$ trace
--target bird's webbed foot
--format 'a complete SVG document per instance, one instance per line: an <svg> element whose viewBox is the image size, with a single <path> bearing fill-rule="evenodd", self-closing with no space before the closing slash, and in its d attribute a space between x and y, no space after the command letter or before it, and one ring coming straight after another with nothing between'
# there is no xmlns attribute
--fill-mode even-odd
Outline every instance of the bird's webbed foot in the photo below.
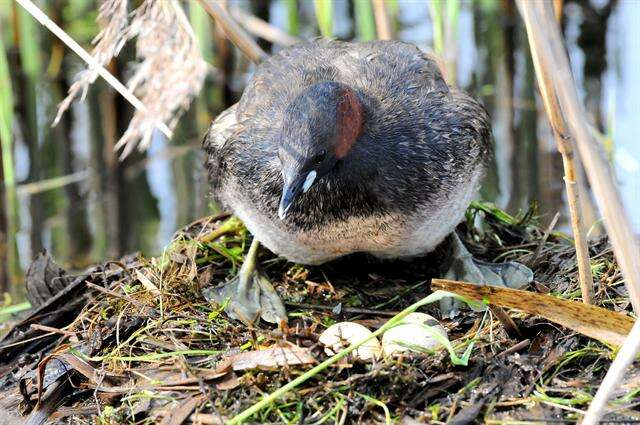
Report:
<svg viewBox="0 0 640 425"><path fill-rule="evenodd" d="M490 263L484 262L474 259L455 232L450 236L451 246L451 262L449 267L444 276L445 279L462 281L470 283L481 284L519 289L523 288L533 281L533 272L527 267L522 264L513 261L502 263ZM445 298L440 303L441 312L444 317L453 317L459 313L460 302L452 298ZM482 310L487 309L483 306Z"/></svg>
<svg viewBox="0 0 640 425"><path fill-rule="evenodd" d="M247 326L251 326L260 318L269 323L280 324L287 321L286 311L283 303L275 289L266 277L258 271L257 258L259 243L255 237L237 276L221 286L203 289L203 293L206 299L225 306L225 311L230 318L241 321Z"/></svg>

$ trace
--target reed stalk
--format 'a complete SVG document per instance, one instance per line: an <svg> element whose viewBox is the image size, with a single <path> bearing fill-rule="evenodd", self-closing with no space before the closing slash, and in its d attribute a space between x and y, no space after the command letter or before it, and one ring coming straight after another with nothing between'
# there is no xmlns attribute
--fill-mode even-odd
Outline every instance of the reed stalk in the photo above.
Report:
<svg viewBox="0 0 640 425"><path fill-rule="evenodd" d="M551 3L518 0L518 5L524 20L532 52L538 65L536 74L543 74L538 78L548 82L551 91L550 95L557 99L559 110L567 124L568 134L574 139L588 177L605 220L605 226L613 247L613 251L621 269L636 315L640 313L640 260L638 256L640 249L618 193L607 161L597 141L588 126L585 112L581 104L572 77L568 60ZM636 322L621 348L597 392L582 424L596 424L605 412L607 401L618 384L623 373L636 357L640 348L640 323Z"/></svg>
<svg viewBox="0 0 640 425"><path fill-rule="evenodd" d="M256 64L261 62L269 57L249 35L229 14L219 3L213 0L198 0L201 5L208 14L214 19L216 23L228 39L241 50L244 55Z"/></svg>
<svg viewBox="0 0 640 425"><path fill-rule="evenodd" d="M14 227L15 198L14 193L15 180L13 166L13 145L11 125L13 121L13 103L11 83L8 63L2 38L0 34L0 179L0 234L0 291L7 291L10 286L11 279L9 270L11 262L11 235L15 234Z"/></svg>
<svg viewBox="0 0 640 425"><path fill-rule="evenodd" d="M283 46L291 46L301 41L298 38L291 35L272 25L264 20L259 18L237 7L231 9L231 14L237 21L241 25L249 32L254 35L275 44Z"/></svg>
<svg viewBox="0 0 640 425"><path fill-rule="evenodd" d="M460 8L460 4L459 0L429 1L429 12L431 17L433 32L433 44L435 53L445 61L446 75L447 82L455 84L456 74L456 59L458 32L458 23Z"/></svg>
<svg viewBox="0 0 640 425"><path fill-rule="evenodd" d="M209 63L212 63L213 59L213 38L211 24L210 20L205 11L195 3L189 3L189 19L199 46L203 59Z"/></svg>
<svg viewBox="0 0 640 425"><path fill-rule="evenodd" d="M353 0L354 9L357 28L358 36L361 41L370 41L376 39L376 24L371 2L370 0Z"/></svg>
<svg viewBox="0 0 640 425"><path fill-rule="evenodd" d="M35 80L40 76L41 64L41 54L39 50L40 42L38 35L38 29L26 10L22 8L17 8L17 26L16 30L19 35L18 40L18 47L20 55L21 65L22 70L30 79Z"/></svg>
<svg viewBox="0 0 640 425"><path fill-rule="evenodd" d="M314 8L320 32L323 37L332 37L333 33L333 0L314 0Z"/></svg>
<svg viewBox="0 0 640 425"><path fill-rule="evenodd" d="M2 37L0 37L0 139L2 154L2 165L4 173L3 184L5 188L13 188L15 182L13 164L13 144L11 127L13 120L13 100L11 82L8 63Z"/></svg>
<svg viewBox="0 0 640 425"><path fill-rule="evenodd" d="M541 75L539 78L550 84L551 93L549 98L555 97L561 114L567 124L568 135L575 141L590 182L605 220L605 226L610 237L616 257L626 280L626 285L636 314L640 313L640 261L637 257L639 247L628 218L625 212L608 163L595 138L589 129L586 113L578 101L579 97L573 80L559 29L549 4L542 2L529 2L518 0L525 22L530 43L534 48L531 53L535 55ZM558 118L549 118L553 122Z"/></svg>
<svg viewBox="0 0 640 425"><path fill-rule="evenodd" d="M601 419L605 412L608 401L613 393L624 378L627 369L635 360L640 350L640 320L636 320L634 325L611 365L608 371L600 385L580 425L594 425L601 423Z"/></svg>
<svg viewBox="0 0 640 425"><path fill-rule="evenodd" d="M372 0L373 9L375 20L375 24L377 31L377 35L378 39L383 40L389 40L393 39L393 30L389 14L385 0Z"/></svg>
<svg viewBox="0 0 640 425"><path fill-rule="evenodd" d="M298 5L297 0L284 0L287 12L288 26L289 33L293 36L299 36L299 22Z"/></svg>
<svg viewBox="0 0 640 425"><path fill-rule="evenodd" d="M579 280L583 303L593 304L595 296L593 278L590 263L587 239L580 199L583 194L580 193L580 186L577 182L576 162L573 143L552 86L551 74L546 71L540 62L539 46L538 42L529 31L529 42L534 66L542 99L554 136L558 150L562 157L564 172L564 179L571 219L571 223L574 239L578 268Z"/></svg>

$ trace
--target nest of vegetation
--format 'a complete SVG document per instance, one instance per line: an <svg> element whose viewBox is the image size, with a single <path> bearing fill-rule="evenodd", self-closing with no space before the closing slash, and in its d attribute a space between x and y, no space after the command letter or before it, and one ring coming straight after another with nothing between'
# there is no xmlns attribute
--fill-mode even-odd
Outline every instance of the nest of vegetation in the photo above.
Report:
<svg viewBox="0 0 640 425"><path fill-rule="evenodd" d="M304 267L286 262L263 249L259 263L285 301L290 316L287 330L261 324L253 329L227 319L222 307L204 300L201 288L230 279L240 266L251 236L234 217L218 216L200 220L179 231L161 256L154 258L135 257L110 262L76 276L65 275L46 259L40 274L31 272L26 284L52 287L52 281L64 281L53 296L22 318L18 318L0 346L0 409L11 413L1 422L10 423L10 417L31 415L31 423L58 422L115 424L129 423L198 424L224 423L328 357L317 338L327 326L338 321L355 321L375 330L394 314L430 294L430 280L447 254L440 251L413 261L379 263L365 256L354 256L319 267ZM415 353L369 362L356 362L347 358L315 375L251 417L249 423L471 423L574 422L589 403L614 353L610 348L538 317L508 311L524 335L521 340L511 339L490 311L483 313L464 310L456 318L442 321L458 354L475 342L467 367L453 365L445 349L435 353ZM514 218L486 204L473 204L457 231L474 256L489 261L515 260L533 268L535 279L529 290L574 299L580 295L574 249L563 234L539 228L533 211ZM606 239L592 241L590 250L598 304L617 311L630 310L621 275ZM639 419L638 370L634 368L616 394L612 419ZM440 318L435 305L423 310Z"/></svg>

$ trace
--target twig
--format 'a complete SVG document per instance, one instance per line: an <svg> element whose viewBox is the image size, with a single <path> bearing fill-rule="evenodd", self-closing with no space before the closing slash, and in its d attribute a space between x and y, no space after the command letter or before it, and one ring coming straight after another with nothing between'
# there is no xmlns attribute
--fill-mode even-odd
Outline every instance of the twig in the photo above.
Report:
<svg viewBox="0 0 640 425"><path fill-rule="evenodd" d="M531 344L531 340L527 338L519 342L512 346L497 354L496 357L506 356L513 353L517 352L525 348L529 345Z"/></svg>
<svg viewBox="0 0 640 425"><path fill-rule="evenodd" d="M149 308L145 305L127 296L123 295L111 290L89 282L87 282L86 285L89 288L94 289L107 295L117 298L121 299L134 305L141 309L143 311Z"/></svg>
<svg viewBox="0 0 640 425"><path fill-rule="evenodd" d="M539 257L551 233L555 227L560 216L558 211L554 216L547 228L542 238L539 242L537 247L533 254L527 265L529 268L533 268L537 265Z"/></svg>
<svg viewBox="0 0 640 425"><path fill-rule="evenodd" d="M391 40L393 37L393 32L385 0L371 0L372 2L377 32L378 39L383 40Z"/></svg>
<svg viewBox="0 0 640 425"><path fill-rule="evenodd" d="M35 323L33 323L29 325L32 329L41 330L47 332L57 333L63 335L70 337L77 337L77 334L74 332L66 330L48 326Z"/></svg>
<svg viewBox="0 0 640 425"><path fill-rule="evenodd" d="M553 84L551 80L550 68L545 67L541 59L539 33L532 30L530 21L527 25L530 48L542 98L554 135L555 140L563 161L564 178L571 219L571 223L574 236L580 285L583 303L593 304L594 300L593 278L590 265L588 247L579 200L580 196L579 188L576 184L576 167L572 140L567 136L568 132L565 119L553 89ZM551 24L556 25L554 20Z"/></svg>
<svg viewBox="0 0 640 425"><path fill-rule="evenodd" d="M640 351L640 320L637 319L627 338L617 354L590 405L582 422L582 425L593 425L597 424L605 413L606 405L613 392L620 383L626 370L633 362Z"/></svg>
<svg viewBox="0 0 640 425"><path fill-rule="evenodd" d="M522 333L516 324L506 311L502 307L494 305L490 305L489 308L491 311L498 319L505 329L508 336L513 339L519 339L523 337Z"/></svg>
<svg viewBox="0 0 640 425"><path fill-rule="evenodd" d="M571 136L575 141L590 182L605 220L605 225L613 246L615 255L625 279L626 284L635 313L640 314L640 260L637 254L640 250L613 179L609 165L597 141L589 129L585 112L582 105L578 102L579 97L571 74L569 63L558 26L554 18L550 3L517 0L524 19L539 81L547 87L549 102L557 98L557 103L567 125ZM552 117L552 110L547 112Z"/></svg>
<svg viewBox="0 0 640 425"><path fill-rule="evenodd" d="M247 34L243 28L239 26L224 8L214 0L198 0L201 5L205 10L215 21L232 43L233 42L253 63L260 63L269 57L267 53L263 51L253 39Z"/></svg>
<svg viewBox="0 0 640 425"><path fill-rule="evenodd" d="M145 114L149 113L147 107L125 86L115 77L99 63L84 49L55 23L41 10L30 0L16 0L31 16L55 35L66 45L86 62L90 68L95 69L100 76L137 109ZM156 121L155 125L167 138L172 139L173 133L164 122Z"/></svg>
<svg viewBox="0 0 640 425"><path fill-rule="evenodd" d="M283 46L290 46L299 43L300 39L291 35L269 23L253 15L248 13L237 7L231 9L232 17L249 32L258 37Z"/></svg>

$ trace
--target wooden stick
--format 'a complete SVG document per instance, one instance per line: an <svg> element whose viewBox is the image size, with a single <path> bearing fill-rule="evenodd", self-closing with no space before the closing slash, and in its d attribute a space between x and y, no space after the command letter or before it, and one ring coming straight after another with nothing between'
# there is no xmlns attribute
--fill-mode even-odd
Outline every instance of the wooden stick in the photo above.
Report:
<svg viewBox="0 0 640 425"><path fill-rule="evenodd" d="M269 57L248 34L229 14L220 4L213 0L198 0L201 5L210 16L214 19L216 23L222 30L227 37L232 42L253 62L257 64L263 61Z"/></svg>
<svg viewBox="0 0 640 425"><path fill-rule="evenodd" d="M566 124L552 86L551 75L542 65L540 61L539 46L532 32L528 31L529 43L541 95L554 135L555 140L563 161L565 186L567 195L575 244L577 260L579 279L583 302L590 304L594 303L593 277L590 265L587 239L582 212L580 208L580 192L576 182L576 168L573 143L568 134Z"/></svg>
<svg viewBox="0 0 640 425"><path fill-rule="evenodd" d="M55 35L67 46L79 56L109 84L138 110L146 114L150 113L145 105L125 86L115 77L99 63L95 59L93 56L84 49L63 30L56 24L41 10L30 0L16 0L31 16ZM173 133L162 121L156 121L155 125L167 138L172 139Z"/></svg>
<svg viewBox="0 0 640 425"><path fill-rule="evenodd" d="M605 220L605 226L612 243L615 255L624 276L626 285L636 314L640 313L640 260L638 256L640 249L618 193L607 161L597 141L588 128L586 114L581 104L572 77L567 56L562 41L560 32L549 3L517 0L524 19L535 64L539 82L546 87L548 101L552 102L557 101L557 113L562 115L567 126L568 133L575 141L588 177ZM553 117L552 113L548 111L552 123L560 120Z"/></svg>
<svg viewBox="0 0 640 425"><path fill-rule="evenodd" d="M385 0L371 0L372 2L373 9L376 25L378 39L383 40L389 40L393 39L393 32L392 27Z"/></svg>

